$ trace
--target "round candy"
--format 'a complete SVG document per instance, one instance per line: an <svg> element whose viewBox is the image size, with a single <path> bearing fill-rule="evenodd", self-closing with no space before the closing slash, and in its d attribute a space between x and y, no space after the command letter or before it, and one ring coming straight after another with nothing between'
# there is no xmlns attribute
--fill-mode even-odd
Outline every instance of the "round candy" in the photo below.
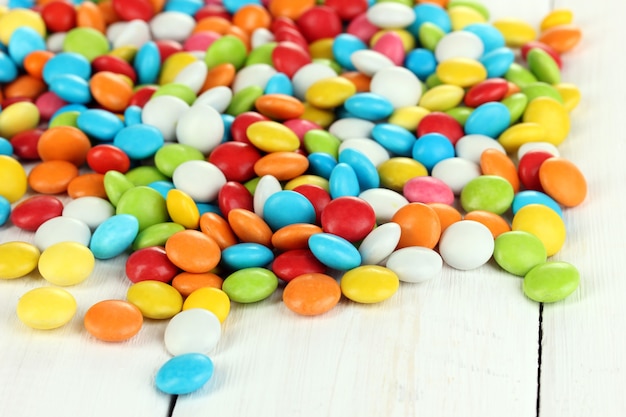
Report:
<svg viewBox="0 0 626 417"><path fill-rule="evenodd" d="M465 211L482 210L489 211L498 214L502 214L508 210L513 200L514 196L513 186L505 179L499 176L491 175L481 175L467 183L463 189L460 196L461 205Z"/></svg>
<svg viewBox="0 0 626 417"><path fill-rule="evenodd" d="M538 302L554 302L559 301L567 297L578 288L580 280L580 273L574 266L566 262L560 261L552 261L537 265L525 275L523 283L523 292L531 299Z"/></svg>
<svg viewBox="0 0 626 417"><path fill-rule="evenodd" d="M69 322L75 314L77 307L76 299L67 291L61 288L55 287L40 287L29 291L22 295L17 303L16 311L18 317L23 323L32 328L46 330L58 328Z"/></svg>
<svg viewBox="0 0 626 417"><path fill-rule="evenodd" d="M274 255L272 251L263 244L246 242L232 245L222 251L221 260L224 265L233 270L255 267L264 267L274 260Z"/></svg>
<svg viewBox="0 0 626 417"><path fill-rule="evenodd" d="M131 303L138 307L144 317L154 319L169 319L181 311L183 302L182 297L178 291L168 284L159 281L147 280L131 285L127 292L127 300Z"/></svg>
<svg viewBox="0 0 626 417"><path fill-rule="evenodd" d="M328 267L340 270L348 270L356 267L360 265L362 260L357 248L351 243L345 239L329 233L318 233L310 236L308 243L310 249L318 260Z"/></svg>
<svg viewBox="0 0 626 417"><path fill-rule="evenodd" d="M385 260L396 248L400 239L401 233L401 227L396 223L390 222L381 225L372 230L362 241L358 248L363 264L369 264L374 265L379 264Z"/></svg>
<svg viewBox="0 0 626 417"><path fill-rule="evenodd" d="M398 209L391 219L391 221L399 224L401 228L401 236L397 247L401 248L411 246L420 246L430 248L434 248L439 240L441 233L441 226L437 213L429 206L423 203L409 203Z"/></svg>
<svg viewBox="0 0 626 417"><path fill-rule="evenodd" d="M6 198L10 203L14 203L23 197L27 190L27 176L25 171L18 161L7 155L0 155L0 196Z"/></svg>
<svg viewBox="0 0 626 417"><path fill-rule="evenodd" d="M143 317L141 311L134 305L129 302L122 300L115 300L111 299L98 302L90 307L86 312L83 321L84 327L91 335L100 340L108 342L119 342L127 340L136 335L141 329L143 325Z"/></svg>
<svg viewBox="0 0 626 417"><path fill-rule="evenodd" d="M278 279L272 271L264 268L253 267L242 269L231 274L225 279L222 286L222 290L226 293L231 300L240 303L251 303L263 300L271 295L276 289L278 285Z"/></svg>
<svg viewBox="0 0 626 417"><path fill-rule="evenodd" d="M206 278L202 285L206 285L195 289L189 293L183 304L183 310L200 308L205 309L211 312L218 318L220 322L224 322L230 311L231 302L227 294L221 288L223 280L214 274L210 283ZM200 280L198 278L195 285L198 285ZM219 288L214 287L219 283ZM220 280L215 280L216 276Z"/></svg>
<svg viewBox="0 0 626 417"><path fill-rule="evenodd" d="M494 240L491 231L485 226L478 222L470 220L462 220L449 226L442 235L439 244L439 251L445 263L456 269L463 270L469 270L477 268L487 263L493 254L494 246Z"/></svg>
<svg viewBox="0 0 626 417"><path fill-rule="evenodd" d="M119 255L131 246L139 231L139 224L137 220L134 216L127 214L117 214L107 219L98 226L93 233L89 246L94 255L98 259L109 259Z"/></svg>
<svg viewBox="0 0 626 417"><path fill-rule="evenodd" d="M130 281L134 283L147 280L154 280L164 282L170 282L180 270L171 262L167 256L164 248L160 246L154 246L139 249L135 251L127 258L125 266L125 272Z"/></svg>
<svg viewBox="0 0 626 417"><path fill-rule="evenodd" d="M214 366L210 358L200 353L186 353L169 359L166 363L161 366L156 375L155 382L157 388L164 393L172 395L184 395L198 390L213 376Z"/></svg>
<svg viewBox="0 0 626 417"><path fill-rule="evenodd" d="M563 158L557 157L553 157L545 160L539 167L539 179L544 192L566 207L573 207L582 203L586 197L587 193L587 183L585 178L578 168L571 162Z"/></svg>
<svg viewBox="0 0 626 417"><path fill-rule="evenodd" d="M59 216L46 221L39 227L35 233L34 240L35 245L41 250L44 250L52 245L62 242L75 242L88 247L91 237L91 231L87 225L80 220L64 216Z"/></svg>
<svg viewBox="0 0 626 417"><path fill-rule="evenodd" d="M199 308L192 308L180 312L171 318L165 329L164 336L165 347L169 353L175 356L196 352L206 354L210 353L215 347L219 341L221 334L221 324L217 317L211 312L205 309Z"/></svg>
<svg viewBox="0 0 626 417"><path fill-rule="evenodd" d="M400 281L416 283L430 280L440 276L443 268L443 261L440 255L432 249L414 246L400 249L393 252L386 260L385 266L397 274Z"/></svg>
<svg viewBox="0 0 626 417"><path fill-rule="evenodd" d="M284 252L278 255L272 264L272 271L282 280L288 282L300 275L308 273L326 273L326 266L317 259L309 249L292 249Z"/></svg>
<svg viewBox="0 0 626 417"><path fill-rule="evenodd" d="M514 216L511 226L512 230L517 230L531 233L539 238L544 245L548 256L556 254L562 247L565 242L566 236L566 230L564 222L560 215L552 209L542 204L530 204L521 208Z"/></svg>
<svg viewBox="0 0 626 417"><path fill-rule="evenodd" d="M367 236L374 227L376 222L374 209L367 202L357 197L347 196L336 198L328 203L321 214L321 225L324 232L334 234L352 242L360 241Z"/></svg>
<svg viewBox="0 0 626 417"><path fill-rule="evenodd" d="M494 258L498 265L508 272L519 276L523 276L534 267L547 261L546 250L541 240L534 235L530 233L522 231L511 231L500 234L495 240Z"/></svg>
<svg viewBox="0 0 626 417"><path fill-rule="evenodd" d="M55 196L35 195L27 198L23 200L14 207L10 215L11 222L16 226L24 230L32 231L36 231L42 224L51 219L60 216L63 211L63 203Z"/></svg>
<svg viewBox="0 0 626 417"><path fill-rule="evenodd" d="M184 230L173 234L167 240L165 246L165 250L170 261L184 271L195 273L201 273L208 272L218 265L221 257L221 253L220 248L215 240L202 232L195 230Z"/></svg>
<svg viewBox="0 0 626 417"><path fill-rule="evenodd" d="M350 270L343 275L340 282L341 290L344 296L355 302L364 303L376 303L384 301L394 295L399 287L399 278L397 274L388 268L376 265L364 265Z"/></svg>
<svg viewBox="0 0 626 417"><path fill-rule="evenodd" d="M316 218L315 210L311 202L303 195L294 191L284 190L270 195L265 202L263 209L263 218L274 231L288 225L298 223L314 223Z"/></svg>
<svg viewBox="0 0 626 417"><path fill-rule="evenodd" d="M13 241L0 244L0 279L12 279L24 276L35 270L39 261L40 253L39 249L35 246L26 242Z"/></svg>
<svg viewBox="0 0 626 417"><path fill-rule="evenodd" d="M283 301L286 307L296 313L301 315L310 316L322 314L332 309L339 301L341 297L341 288L335 279L327 275L320 273L309 273L298 276L287 283L283 292Z"/></svg>
<svg viewBox="0 0 626 417"><path fill-rule="evenodd" d="M152 225L168 221L169 218L165 199L161 196L159 192L147 186L139 186L130 189L122 194L116 206L116 214L119 215L123 214L130 215L137 219L139 226L139 232Z"/></svg>

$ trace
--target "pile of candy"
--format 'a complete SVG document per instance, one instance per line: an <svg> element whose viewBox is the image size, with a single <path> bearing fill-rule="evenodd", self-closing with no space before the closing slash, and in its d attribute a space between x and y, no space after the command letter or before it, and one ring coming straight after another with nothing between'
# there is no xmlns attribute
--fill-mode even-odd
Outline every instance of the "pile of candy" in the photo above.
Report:
<svg viewBox="0 0 626 417"><path fill-rule="evenodd" d="M504 271L522 278L525 295L539 302L554 302L569 296L579 285L579 273L571 263L547 260L564 246L566 231L561 209L580 205L588 193L585 178L573 163L560 156L557 147L569 135L569 114L581 100L577 87L561 81L561 57L578 43L581 35L569 10L554 10L542 20L540 29L517 19L490 20L489 11L476 0L423 1L303 0L236 1L162 0L41 1L15 0L0 15L0 222L33 232L33 241L0 244L0 279L23 277L37 270L50 285L28 291L17 303L17 315L26 325L38 329L56 329L71 320L77 309L76 299L64 288L88 280L98 260L127 256L125 275L130 281L126 300L104 300L88 308L83 325L94 338L111 342L127 340L139 332L145 319L168 319L164 345L174 357L159 370L155 385L164 392L181 395L198 389L212 376L213 364L207 355L216 346L232 303L251 303L266 299L281 286L284 304L295 313L312 316L329 311L344 297L358 303L380 303L395 294L401 282L418 283L439 277L444 264L460 270L476 269L493 259Z"/></svg>

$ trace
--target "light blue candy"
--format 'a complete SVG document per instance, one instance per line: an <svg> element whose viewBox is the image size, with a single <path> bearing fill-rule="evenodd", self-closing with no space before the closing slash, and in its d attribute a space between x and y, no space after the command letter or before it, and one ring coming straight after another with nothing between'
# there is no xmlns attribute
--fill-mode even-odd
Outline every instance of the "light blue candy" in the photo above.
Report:
<svg viewBox="0 0 626 417"><path fill-rule="evenodd" d="M369 189L380 187L380 178L377 170L375 166L368 157L358 150L350 148L346 148L339 153L339 162L349 165L354 171L356 175L360 190L362 192Z"/></svg>
<svg viewBox="0 0 626 417"><path fill-rule="evenodd" d="M358 93L351 96L344 102L344 106L347 111L356 117L368 120L374 121L386 118L392 114L394 110L392 103L386 98L380 95L373 93L366 92L364 93Z"/></svg>
<svg viewBox="0 0 626 417"><path fill-rule="evenodd" d="M157 388L164 393L172 395L182 395L191 393L198 390L208 382L212 376L214 371L214 367L213 363L209 357L200 353L186 353L172 358L162 365L156 374L155 383Z"/></svg>
<svg viewBox="0 0 626 417"><path fill-rule="evenodd" d="M405 128L400 126L389 123L378 123L372 130L371 134L373 139L377 141L381 145L388 151L399 156L403 156L407 157L411 155L412 150L416 140L415 135Z"/></svg>
<svg viewBox="0 0 626 417"><path fill-rule="evenodd" d="M11 142L4 138L0 137L0 155L3 155L12 156L14 152L14 149L11 143Z"/></svg>
<svg viewBox="0 0 626 417"><path fill-rule="evenodd" d="M16 29L11 35L8 46L8 53L16 64L21 67L26 56L32 52L40 50L46 50L46 44L44 38L36 31L30 27L26 26L23 26Z"/></svg>
<svg viewBox="0 0 626 417"><path fill-rule="evenodd" d="M222 143L224 143L231 140L232 139L231 132L231 127L233 122L235 118L233 115L227 114L221 114L221 118L224 126L224 132L222 140Z"/></svg>
<svg viewBox="0 0 626 417"><path fill-rule="evenodd" d="M0 82L5 83L11 82L17 77L18 73L18 69L15 63L10 56L0 50Z"/></svg>
<svg viewBox="0 0 626 417"><path fill-rule="evenodd" d="M283 190L270 195L267 199L263 207L264 219L273 230L277 230L287 225L299 223L315 223L316 215L314 207L310 201L303 195L297 192L289 190Z"/></svg>
<svg viewBox="0 0 626 417"><path fill-rule="evenodd" d="M245 242L229 246L222 251L221 260L229 269L237 270L254 267L264 267L274 260L274 254L270 249L263 245L256 243Z"/></svg>
<svg viewBox="0 0 626 417"><path fill-rule="evenodd" d="M484 54L485 54L495 49L500 48L505 46L505 41L504 37L500 31L493 26L489 24L483 23L474 23L464 27L462 30L470 32L476 35L480 38L483 43L484 47Z"/></svg>
<svg viewBox="0 0 626 417"><path fill-rule="evenodd" d="M426 167L429 173L438 162L455 156L455 150L450 140L444 135L437 133L428 133L418 138L412 150L412 157Z"/></svg>
<svg viewBox="0 0 626 417"><path fill-rule="evenodd" d="M196 205L199 211L200 216L201 216L205 213L214 213L223 216L222 212L216 204L208 203L202 203L196 202Z"/></svg>
<svg viewBox="0 0 626 417"><path fill-rule="evenodd" d="M407 29L410 32L415 36L419 33L419 29L421 25L428 22L436 25L446 33L450 32L452 29L452 25L450 17L445 9L438 5L425 3L412 7L416 17L414 21Z"/></svg>
<svg viewBox="0 0 626 417"><path fill-rule="evenodd" d="M71 52L61 52L49 59L44 66L43 71L43 79L49 85L54 77L62 75L74 75L88 81L92 73L90 62L83 56L77 53Z"/></svg>
<svg viewBox="0 0 626 417"><path fill-rule="evenodd" d="M35 1L33 0L9 0L8 5L9 9L21 8L22 9L30 9L34 7L35 5Z"/></svg>
<svg viewBox="0 0 626 417"><path fill-rule="evenodd" d="M135 56L133 63L134 68L137 74L138 80L138 84L153 84L157 81L161 67L160 54L158 47L152 40L142 45Z"/></svg>
<svg viewBox="0 0 626 417"><path fill-rule="evenodd" d="M480 61L486 69L488 78L493 78L502 77L509 69L515 58L514 52L510 49L506 47L500 47L502 48L497 48L485 54L481 57Z"/></svg>
<svg viewBox="0 0 626 417"><path fill-rule="evenodd" d="M11 212L11 205L9 201L4 197L0 195L0 226L2 226L6 223L10 216Z"/></svg>
<svg viewBox="0 0 626 417"><path fill-rule="evenodd" d="M344 196L350 196L354 197L359 195L361 191L357 175L354 169L346 163L338 163L336 167L332 171L329 180L329 193L333 199Z"/></svg>
<svg viewBox="0 0 626 417"><path fill-rule="evenodd" d="M139 231L139 223L136 217L129 214L116 214L102 222L95 230L91 238L89 247L96 259L109 259L122 254L125 250L131 246Z"/></svg>
<svg viewBox="0 0 626 417"><path fill-rule="evenodd" d="M562 217L563 217L562 210L560 206L556 201L546 194L542 192L538 191L530 190L525 190L517 193L514 198L512 204L512 211L514 215L523 207L530 204L541 204L546 206L552 209Z"/></svg>
<svg viewBox="0 0 626 417"><path fill-rule="evenodd" d="M132 159L142 159L154 156L157 151L164 145L164 138L160 130L153 126L144 124L135 124L121 129L114 137L113 144L122 150Z"/></svg>
<svg viewBox="0 0 626 417"><path fill-rule="evenodd" d="M148 184L149 187L154 189L159 192L164 199L167 199L167 193L171 190L175 188L173 182L165 180L157 180L159 181L155 181Z"/></svg>
<svg viewBox="0 0 626 417"><path fill-rule="evenodd" d="M349 71L352 71L356 69L351 61L351 57L354 52L361 50L368 49L367 45L360 39L354 35L346 33L342 33L335 38L332 45L332 51L335 61L342 67Z"/></svg>
<svg viewBox="0 0 626 417"><path fill-rule="evenodd" d="M204 6L204 2L201 0L171 0L166 2L164 9L166 11L171 11L178 12L186 14L190 16L194 16L198 10Z"/></svg>
<svg viewBox="0 0 626 417"><path fill-rule="evenodd" d="M308 242L309 248L315 257L323 264L330 268L341 270L348 270L358 267L362 261L361 256L357 248L347 240L339 236L328 233L318 233L311 236Z"/></svg>
<svg viewBox="0 0 626 417"><path fill-rule="evenodd" d="M129 126L142 123L141 116L142 111L141 107L135 105L131 105L126 108L124 112L124 125Z"/></svg>
<svg viewBox="0 0 626 417"><path fill-rule="evenodd" d="M421 81L425 81L429 76L436 72L437 61L433 52L424 48L415 48L406 55L404 64L406 68L415 74Z"/></svg>
<svg viewBox="0 0 626 417"><path fill-rule="evenodd" d="M49 88L62 99L69 103L80 104L86 104L90 102L92 98L89 86L88 81L74 74L63 74L54 76L49 84Z"/></svg>
<svg viewBox="0 0 626 417"><path fill-rule="evenodd" d="M319 176L328 180L332 171L337 164L337 161L330 155L326 153L320 152L313 152L308 155L307 158L309 161L309 170L311 174Z"/></svg>
<svg viewBox="0 0 626 417"><path fill-rule="evenodd" d="M466 135L473 134L482 134L494 138L498 138L501 133L509 127L511 116L509 109L503 104L499 102L488 102L477 107L470 115L467 119L464 127Z"/></svg>
<svg viewBox="0 0 626 417"><path fill-rule="evenodd" d="M116 115L109 111L102 109L89 109L81 112L77 119L77 126L86 134L91 137L101 141L111 141L120 130L124 127L124 123Z"/></svg>
<svg viewBox="0 0 626 417"><path fill-rule="evenodd" d="M253 4L261 5L262 4L260 0L222 0L222 4L225 9L231 14L233 14L237 11L242 7L246 5Z"/></svg>
<svg viewBox="0 0 626 417"><path fill-rule="evenodd" d="M287 75L279 72L271 76L266 85L264 91L265 94L282 94L286 95L293 96L293 85L291 81Z"/></svg>

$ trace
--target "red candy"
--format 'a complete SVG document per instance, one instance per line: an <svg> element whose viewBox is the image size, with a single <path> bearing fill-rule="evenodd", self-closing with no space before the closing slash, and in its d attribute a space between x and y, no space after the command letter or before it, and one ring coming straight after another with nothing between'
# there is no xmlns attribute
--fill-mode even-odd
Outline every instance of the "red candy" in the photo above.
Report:
<svg viewBox="0 0 626 417"><path fill-rule="evenodd" d="M326 266L317 259L309 249L293 249L285 252L277 256L272 263L272 269L276 276L284 281L288 282L300 275L307 273L322 273L326 272Z"/></svg>
<svg viewBox="0 0 626 417"><path fill-rule="evenodd" d="M88 151L87 156L87 163L90 168L97 173L104 174L109 171L117 171L125 174L130 168L130 159L122 150L112 145L105 144L101 144L95 146Z"/></svg>
<svg viewBox="0 0 626 417"><path fill-rule="evenodd" d="M55 112L68 103L62 99L52 91L48 91L43 93L35 100L35 104L39 111L41 120L47 121L53 116Z"/></svg>
<svg viewBox="0 0 626 417"><path fill-rule="evenodd" d="M156 40L155 43L159 51L160 56L161 64L163 64L165 60L173 54L179 52L180 52L184 49L181 44L175 41L169 40Z"/></svg>
<svg viewBox="0 0 626 417"><path fill-rule="evenodd" d="M177 266L172 263L167 256L164 248L159 246L153 246L140 249L132 253L126 261L125 270L127 276L131 282L135 283L148 280L153 280L167 283L171 282L180 271Z"/></svg>
<svg viewBox="0 0 626 417"><path fill-rule="evenodd" d="M243 184L233 181L229 181L224 185L223 185L218 194L218 205L221 212L224 217L227 218L229 212L233 209L240 208L253 211L253 196Z"/></svg>
<svg viewBox="0 0 626 417"><path fill-rule="evenodd" d="M61 216L64 208L63 203L57 198L53 196L43 195L29 197L22 201L15 206L12 211L10 217L11 222L16 226L24 230L31 231L36 231L40 225L49 220L56 217Z"/></svg>
<svg viewBox="0 0 626 417"><path fill-rule="evenodd" d="M112 0L112 5L115 12L122 20L129 21L137 19L148 22L154 15L154 8L149 0Z"/></svg>
<svg viewBox="0 0 626 417"><path fill-rule="evenodd" d="M322 228L325 232L334 234L343 238L351 242L356 242L366 237L371 231L375 227L376 221L375 213L372 207L365 201L356 197L345 196L337 198L329 202L321 213L321 224Z"/></svg>
<svg viewBox="0 0 626 417"><path fill-rule="evenodd" d="M257 112L249 111L240 114L236 116L231 125L231 135L233 140L237 142L241 142L251 144L247 136L246 132L248 127L253 123L259 121L270 120L270 119Z"/></svg>
<svg viewBox="0 0 626 417"><path fill-rule="evenodd" d="M432 112L425 116L419 123L416 131L418 138L429 133L439 133L447 137L453 145L465 134L461 125L451 116L442 112Z"/></svg>
<svg viewBox="0 0 626 417"><path fill-rule="evenodd" d="M321 215L323 211L331 200L331 197L329 193L321 187L316 185L310 184L305 184L294 188L293 191L297 192L305 196L312 204L314 208L316 215L316 223L319 224L321 223Z"/></svg>
<svg viewBox="0 0 626 417"><path fill-rule="evenodd" d="M548 152L542 151L531 151L524 154L520 160L518 166L518 174L520 181L527 190L543 191L539 177L539 169L542 163L547 159L554 156Z"/></svg>
<svg viewBox="0 0 626 417"><path fill-rule="evenodd" d="M137 106L142 108L149 100L156 91L157 91L158 87L154 86L143 86L135 91L130 100L129 105Z"/></svg>
<svg viewBox="0 0 626 417"><path fill-rule="evenodd" d="M135 71L133 67L127 62L122 59L115 56L109 55L105 55L95 58L92 62L92 67L95 72L108 71L124 75L128 77L135 83L137 80L137 76Z"/></svg>
<svg viewBox="0 0 626 417"><path fill-rule="evenodd" d="M76 11L71 3L63 1L52 1L42 6L40 13L49 32L66 32L75 27L77 23Z"/></svg>
<svg viewBox="0 0 626 417"><path fill-rule="evenodd" d="M499 78L492 78L481 82L471 87L467 92L464 98L464 104L469 107L477 107L482 104L489 102L502 100L507 94L509 87L508 83L505 79Z"/></svg>
<svg viewBox="0 0 626 417"><path fill-rule="evenodd" d="M12 137L11 142L16 156L23 160L39 160L40 158L38 151L38 143L40 138L44 131L43 129L38 128L32 129L21 132Z"/></svg>
<svg viewBox="0 0 626 417"><path fill-rule="evenodd" d="M327 0L323 3L328 7L333 8L341 19L346 21L354 19L358 15L367 12L368 4L367 0Z"/></svg>
<svg viewBox="0 0 626 417"><path fill-rule="evenodd" d="M299 45L292 42L285 41L283 42L279 42L272 52L272 61L276 70L285 74L290 78L303 66L312 62L309 54L307 50L302 49Z"/></svg>
<svg viewBox="0 0 626 417"><path fill-rule="evenodd" d="M260 152L253 146L249 144L240 142L226 142L217 146L211 153L208 160L222 171L228 181L245 182L255 177L254 165L261 157Z"/></svg>
<svg viewBox="0 0 626 417"><path fill-rule="evenodd" d="M333 38L342 33L342 21L335 9L327 6L317 6L308 10L301 15L296 22L303 36L310 43L322 39L329 38Z"/></svg>
<svg viewBox="0 0 626 417"><path fill-rule="evenodd" d="M387 32L379 38L371 49L382 54L391 60L395 65L400 66L403 64L405 57L405 51L403 42L399 35L394 32Z"/></svg>

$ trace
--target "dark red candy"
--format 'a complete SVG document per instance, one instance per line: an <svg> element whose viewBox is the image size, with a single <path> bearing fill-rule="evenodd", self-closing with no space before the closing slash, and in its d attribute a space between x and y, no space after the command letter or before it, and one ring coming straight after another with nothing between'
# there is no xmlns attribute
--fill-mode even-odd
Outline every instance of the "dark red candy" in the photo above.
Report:
<svg viewBox="0 0 626 417"><path fill-rule="evenodd" d="M316 215L316 224L321 224L321 216L323 211L330 202L331 198L330 194L324 189L318 185L308 184L304 184L294 188L293 191L297 192L303 195L310 201L314 208Z"/></svg>
<svg viewBox="0 0 626 417"><path fill-rule="evenodd" d="M128 62L118 57L111 55L102 55L95 58L92 62L92 66L93 72L107 71L127 76L129 78L135 83L137 79L136 71L134 69Z"/></svg>
<svg viewBox="0 0 626 417"><path fill-rule="evenodd" d="M149 100L156 91L157 91L158 87L154 86L143 86L136 90L131 97L129 104L143 108L143 107Z"/></svg>
<svg viewBox="0 0 626 417"><path fill-rule="evenodd" d="M259 121L265 121L270 119L263 115L257 112L252 111L248 111L240 114L235 117L232 123L230 128L231 134L233 141L246 143L247 144L251 144L251 143L247 135L247 128L253 123Z"/></svg>
<svg viewBox="0 0 626 417"><path fill-rule="evenodd" d="M304 50L308 50L309 47L306 39L301 33L299 29L286 26L280 26L274 33L276 43L277 42L292 42L298 45Z"/></svg>
<svg viewBox="0 0 626 417"><path fill-rule="evenodd" d="M544 151L536 150L538 151L529 151L523 155L518 164L518 175L521 183L526 190L543 191L539 177L539 169L542 163L547 159L553 157L551 153Z"/></svg>
<svg viewBox="0 0 626 417"><path fill-rule="evenodd" d="M90 149L87 154L87 163L90 168L97 173L104 174L109 171L117 171L123 173L127 172L130 168L130 159L122 150L115 146L107 144L99 144Z"/></svg>
<svg viewBox="0 0 626 417"><path fill-rule="evenodd" d="M153 280L168 283L181 271L172 263L167 256L164 248L160 246L153 246L139 249L131 254L126 261L125 270L127 276L131 282L135 283L148 280Z"/></svg>
<svg viewBox="0 0 626 417"><path fill-rule="evenodd" d="M250 211L254 211L253 202L253 196L243 184L235 181L229 181L224 185L223 185L218 194L218 205L223 217L227 218L229 213L232 209L241 208Z"/></svg>
<svg viewBox="0 0 626 417"><path fill-rule="evenodd" d="M296 22L303 36L307 39L309 43L322 39L329 38L334 38L342 33L343 28L341 18L335 9L327 6L316 6L307 10L298 18Z"/></svg>
<svg viewBox="0 0 626 417"><path fill-rule="evenodd" d="M491 78L474 85L466 93L464 99L464 103L466 106L475 108L484 103L503 100L508 91L508 83L505 79L499 78Z"/></svg>
<svg viewBox="0 0 626 417"><path fill-rule="evenodd" d="M287 41L279 42L272 52L272 61L276 70L285 74L290 78L303 66L312 62L311 57L308 52L309 51L302 48L302 47L295 43Z"/></svg>
<svg viewBox="0 0 626 417"><path fill-rule="evenodd" d="M148 22L154 15L155 11L152 3L148 0L112 0L113 11L124 21L131 21L136 19Z"/></svg>
<svg viewBox="0 0 626 417"><path fill-rule="evenodd" d="M345 21L349 21L353 19L360 14L365 13L368 8L368 0L327 0L324 2L325 6L333 8L337 13L340 18Z"/></svg>
<svg viewBox="0 0 626 417"><path fill-rule="evenodd" d="M64 208L63 203L56 197L48 195L39 195L26 198L15 206L12 211L10 217L11 222L16 226L27 231L36 231L42 223L53 218L61 216Z"/></svg>
<svg viewBox="0 0 626 417"><path fill-rule="evenodd" d="M59 109L68 104L65 100L61 99L58 95L51 91L46 91L37 97L35 104L39 110L40 116L41 121L48 121Z"/></svg>
<svg viewBox="0 0 626 417"><path fill-rule="evenodd" d="M173 54L179 52L183 51L183 47L181 43L171 40L156 40L155 43L159 51L161 63L162 65L166 59Z"/></svg>
<svg viewBox="0 0 626 417"><path fill-rule="evenodd" d="M56 1L56 0L45 4L41 7L40 14L49 32L66 32L76 27L77 20L76 17L76 11L72 3L64 1Z"/></svg>
<svg viewBox="0 0 626 417"><path fill-rule="evenodd" d="M41 136L45 130L40 128L34 128L36 129L31 129L18 133L11 138L11 144L13 147L14 153L20 160L39 160L40 158L37 147Z"/></svg>
<svg viewBox="0 0 626 417"><path fill-rule="evenodd" d="M438 133L443 135L450 140L453 145L463 136L465 135L463 128L458 121L448 114L441 112L431 112L423 118L419 123L416 132L418 138L429 133Z"/></svg>
<svg viewBox="0 0 626 417"><path fill-rule="evenodd" d="M260 152L253 146L249 144L241 142L225 142L217 146L210 154L208 161L217 166L223 173L228 181L245 182L255 177L254 165L261 157Z"/></svg>
<svg viewBox="0 0 626 417"><path fill-rule="evenodd" d="M279 278L287 282L303 274L310 273L326 273L326 266L316 259L312 252L308 249L293 249L285 252L277 256L272 263L272 270L276 275Z"/></svg>
<svg viewBox="0 0 626 417"><path fill-rule="evenodd" d="M321 225L324 232L331 233L341 237L351 242L356 242L366 237L372 230L375 226L376 222L375 212L369 203L357 197L345 196L334 199L322 210L321 219Z"/></svg>
<svg viewBox="0 0 626 417"><path fill-rule="evenodd" d="M524 44L520 49L521 54L523 59L525 60L528 53L531 49L538 48L543 50L547 53L552 57L559 68L562 68L562 61L559 53L555 49L548 45L542 42L538 41L531 41Z"/></svg>

